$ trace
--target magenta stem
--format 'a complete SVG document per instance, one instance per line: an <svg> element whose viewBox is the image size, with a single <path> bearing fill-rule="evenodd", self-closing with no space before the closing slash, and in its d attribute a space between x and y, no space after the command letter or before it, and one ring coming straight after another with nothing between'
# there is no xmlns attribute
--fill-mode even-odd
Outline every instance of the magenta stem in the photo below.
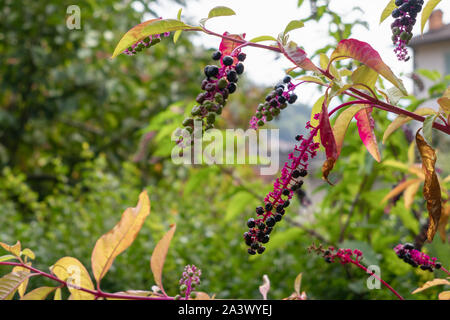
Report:
<svg viewBox="0 0 450 320"><path fill-rule="evenodd" d="M404 300L404 298L394 289L387 283L374 273L372 273L370 274L378 280L401 300ZM363 270L367 273L369 273L367 268L359 263L360 262L350 259L349 258L349 262L350 262L356 266Z"/></svg>
<svg viewBox="0 0 450 320"><path fill-rule="evenodd" d="M95 299L102 298L111 298L133 300L173 300L173 298L168 296L162 297L152 297L136 296L111 293L104 292L99 289L95 290L92 290L84 288L76 288L78 290L89 293L94 295ZM70 286L67 282L60 279L53 275L39 270L35 268L22 263L10 262L0 262L0 265L19 266L28 269L33 272L40 275L55 281L63 285L68 287Z"/></svg>

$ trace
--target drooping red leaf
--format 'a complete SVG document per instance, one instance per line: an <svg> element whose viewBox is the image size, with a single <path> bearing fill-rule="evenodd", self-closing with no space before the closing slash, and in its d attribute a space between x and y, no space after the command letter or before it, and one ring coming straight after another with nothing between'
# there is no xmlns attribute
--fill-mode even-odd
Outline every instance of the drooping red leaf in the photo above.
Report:
<svg viewBox="0 0 450 320"><path fill-rule="evenodd" d="M306 52L302 49L301 49L295 42L291 41L284 46L280 41L278 44L279 48L284 55L297 66L302 68L306 70L314 71L318 71L318 69L307 56Z"/></svg>
<svg viewBox="0 0 450 320"><path fill-rule="evenodd" d="M378 147L377 141L374 132L374 120L371 114L373 109L371 106L370 108L366 108L361 110L356 113L355 118L357 122L358 131L361 139L364 144L369 152L377 162L381 161L380 153Z"/></svg>
<svg viewBox="0 0 450 320"><path fill-rule="evenodd" d="M363 63L377 72L388 80L398 88L407 96L407 92L401 80L397 78L390 68L384 63L381 57L377 51L371 47L368 43L354 39L343 39L338 45L335 50L330 57L330 61L336 60L340 59L351 58L355 59Z"/></svg>
<svg viewBox="0 0 450 320"><path fill-rule="evenodd" d="M322 111L320 117L319 127L321 143L325 149L327 159L324 163L322 167L322 171L323 177L330 185L331 183L328 179L329 172L331 171L338 157L338 152L337 145L330 122L327 107L323 102Z"/></svg>
<svg viewBox="0 0 450 320"><path fill-rule="evenodd" d="M219 47L219 50L222 54L220 61L222 65L222 63L223 57L232 53L234 49L240 45L240 43L227 39L222 38L222 40ZM238 40L245 41L245 33L240 35L238 34L231 34L227 32L224 32L223 36L234 39ZM238 61L236 57L234 57L235 61L233 62L237 63L237 61Z"/></svg>

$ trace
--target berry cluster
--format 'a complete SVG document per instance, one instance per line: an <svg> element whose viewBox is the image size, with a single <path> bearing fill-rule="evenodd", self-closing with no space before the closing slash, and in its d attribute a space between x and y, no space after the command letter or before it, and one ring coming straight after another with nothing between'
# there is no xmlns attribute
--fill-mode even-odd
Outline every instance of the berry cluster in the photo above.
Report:
<svg viewBox="0 0 450 320"><path fill-rule="evenodd" d="M308 248L308 252L314 251L318 254L322 256L327 263L331 263L338 262L342 264L353 263L360 263L363 258L363 254L360 250L356 249L352 250L353 249L337 249L331 246L326 249L324 249L321 244L318 248L314 244Z"/></svg>
<svg viewBox="0 0 450 320"><path fill-rule="evenodd" d="M271 121L275 117L279 115L281 110L285 109L287 107L288 103L291 104L295 103L297 99L297 95L292 91L297 87L290 81L292 80L290 76L286 76L283 80L283 82L276 85L272 91L266 96L264 103L258 105L256 114L251 118L250 123L250 127L256 130L259 127L263 126L267 122Z"/></svg>
<svg viewBox="0 0 450 320"><path fill-rule="evenodd" d="M319 147L319 143L315 143L313 140L317 133L318 128L312 127L308 123L307 128L311 130L308 140L301 135L296 136L296 141L298 142L293 151L289 156L290 161L285 163L280 176L274 183L274 190L267 195L264 200L264 207L256 207L257 219L251 218L247 221L248 231L244 233L244 237L245 243L249 246L248 253L252 255L257 253L262 254L265 250L264 244L268 242L273 228L277 222L281 221L286 209L289 205L294 192L299 190L303 184L302 178L307 175L308 161L317 155L317 150Z"/></svg>
<svg viewBox="0 0 450 320"><path fill-rule="evenodd" d="M392 17L396 20L391 24L392 34L393 32L392 40L396 47L394 51L400 61L407 61L411 58L408 55L406 46L412 38L412 31L413 27L416 22L416 18L418 14L422 9L424 2L423 0L396 0L395 3L398 8L394 9L392 13Z"/></svg>
<svg viewBox="0 0 450 320"><path fill-rule="evenodd" d="M180 300L183 295L185 299L193 298L197 297L193 291L200 283L201 270L194 265L187 265L184 270L182 277L179 282L180 286L180 295L175 296L175 300Z"/></svg>
<svg viewBox="0 0 450 320"><path fill-rule="evenodd" d="M161 37L162 38L160 34L158 34L151 36L151 35L137 42L125 50L123 53L127 55L132 56L136 54L144 49L152 47L152 46L157 44L161 41ZM162 35L166 37L170 36L170 32L167 32Z"/></svg>
<svg viewBox="0 0 450 320"><path fill-rule="evenodd" d="M442 267L435 257L431 258L427 255L415 249L414 245L410 243L403 244L399 244L393 249L399 258L403 260L407 263L414 267L419 267L423 270L427 270L431 272L435 269L439 269Z"/></svg>
<svg viewBox="0 0 450 320"><path fill-rule="evenodd" d="M204 91L197 96L196 100L198 105L194 106L191 113L194 118L186 118L182 123L191 134L193 131L194 119L201 119L204 126L204 120L206 120L206 125L205 130L213 128L216 116L221 114L223 109L226 104L228 96L236 91L239 77L244 71L244 66L242 62L246 59L246 54L236 50L229 55L222 56L224 54L220 51L213 52L212 60L220 60L221 66L209 65L204 68L204 73L206 77L202 82L201 87Z"/></svg>

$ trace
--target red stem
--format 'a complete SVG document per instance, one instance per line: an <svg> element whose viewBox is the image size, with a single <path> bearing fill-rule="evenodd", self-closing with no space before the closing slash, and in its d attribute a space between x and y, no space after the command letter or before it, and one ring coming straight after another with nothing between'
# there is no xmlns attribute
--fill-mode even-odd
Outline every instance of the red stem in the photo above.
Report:
<svg viewBox="0 0 450 320"><path fill-rule="evenodd" d="M450 272L443 267L442 267L439 269L443 271L448 275L450 275Z"/></svg>
<svg viewBox="0 0 450 320"><path fill-rule="evenodd" d="M76 289L82 291L92 294L97 300L99 297L106 298L111 298L133 300L173 300L173 298L168 296L164 297L153 297L137 296L127 295L112 293L107 293L100 290L100 289L96 290L92 290L80 287ZM28 269L33 272L40 275L48 278L62 284L64 286L70 286L67 282L60 279L53 275L39 270L35 268L22 263L10 262L0 262L0 265L19 266Z"/></svg>
<svg viewBox="0 0 450 320"><path fill-rule="evenodd" d="M401 300L404 300L404 298L394 289L387 283L374 273L370 273L366 267L362 265L357 261L350 259L349 258L349 262L350 262L356 266L363 270L367 273L369 273L378 280L393 293Z"/></svg>

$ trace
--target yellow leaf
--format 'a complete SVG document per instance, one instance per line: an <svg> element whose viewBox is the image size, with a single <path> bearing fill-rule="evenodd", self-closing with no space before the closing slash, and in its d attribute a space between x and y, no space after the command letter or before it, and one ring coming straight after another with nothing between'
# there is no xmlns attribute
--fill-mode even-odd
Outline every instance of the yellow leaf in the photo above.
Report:
<svg viewBox="0 0 450 320"><path fill-rule="evenodd" d="M22 283L30 277L30 273L24 272L12 272L0 278L0 300L3 300L12 299L15 293Z"/></svg>
<svg viewBox="0 0 450 320"><path fill-rule="evenodd" d="M425 290L431 287L439 285L450 285L450 283L449 281L445 279L440 279L438 278L427 282L419 288L413 291L412 294L416 294L417 293Z"/></svg>
<svg viewBox="0 0 450 320"><path fill-rule="evenodd" d="M356 69L351 76L353 84L362 84L372 89L375 87L376 82L378 78L378 73L374 70L365 65L362 65Z"/></svg>
<svg viewBox="0 0 450 320"><path fill-rule="evenodd" d="M40 287L31 291L21 298L21 300L45 300L47 296L57 288L53 287Z"/></svg>
<svg viewBox="0 0 450 320"><path fill-rule="evenodd" d="M434 149L428 145L424 138L419 134L420 128L416 134L416 143L422 159L422 166L425 176L425 180L423 190L424 197L427 203L427 208L429 215L429 224L427 232L427 238L430 243L433 240L434 236L437 231L440 219L442 208L441 190L437 175L435 171L436 155Z"/></svg>
<svg viewBox="0 0 450 320"><path fill-rule="evenodd" d="M94 286L92 282L88 272L81 262L75 258L71 257L64 257L57 261L51 268L52 273L59 279L68 283L68 288L71 294L73 300L94 300L94 295L78 289L82 288L90 290L94 290Z"/></svg>
<svg viewBox="0 0 450 320"><path fill-rule="evenodd" d="M173 237L174 233L176 229L176 225L174 223L170 228L170 229L157 244L152 254L150 264L153 275L156 283L163 292L165 292L162 283L162 275L164 264L170 243Z"/></svg>
<svg viewBox="0 0 450 320"><path fill-rule="evenodd" d="M28 248L25 248L22 252L22 254L28 257L33 260L35 259L35 255L33 251Z"/></svg>
<svg viewBox="0 0 450 320"><path fill-rule="evenodd" d="M18 288L18 292L21 298L22 297L24 296L28 285L29 279L25 279L20 285ZM17 266L12 269L12 272L17 272L15 273L21 272L26 273L30 273L30 270L26 268L18 266ZM27 264L27 265L31 266L31 263Z"/></svg>
<svg viewBox="0 0 450 320"><path fill-rule="evenodd" d="M7 251L18 257L20 256L21 250L21 244L18 240L16 244L11 246L4 243L0 242L0 246L4 248Z"/></svg>
<svg viewBox="0 0 450 320"><path fill-rule="evenodd" d="M383 144L385 143L389 136L399 128L413 119L404 115L399 115L387 128L384 133L383 138ZM415 110L414 113L421 116L431 115L435 115L436 111L430 108L422 108Z"/></svg>
<svg viewBox="0 0 450 320"><path fill-rule="evenodd" d="M98 239L92 253L91 260L93 273L98 285L109 269L117 256L131 245L136 238L138 233L142 227L146 218L150 213L150 201L146 192L145 191L140 194L138 203L135 208L129 208L125 210L119 223L111 230Z"/></svg>
<svg viewBox="0 0 450 320"><path fill-rule="evenodd" d="M438 297L439 297L439 300L450 300L450 291L443 291L445 292L441 292Z"/></svg>
<svg viewBox="0 0 450 320"><path fill-rule="evenodd" d="M327 70L329 67L329 71L335 78L340 79L341 79L340 73L338 71L332 64L329 64L329 59L327 55L323 53L321 54L320 55L320 65L323 70Z"/></svg>
<svg viewBox="0 0 450 320"><path fill-rule="evenodd" d="M423 9L421 19L421 30L422 34L425 26L425 25L429 18L433 10L441 1L442 0L429 0Z"/></svg>
<svg viewBox="0 0 450 320"><path fill-rule="evenodd" d="M414 141L412 141L408 149L408 163L409 165L413 165L415 161L415 145Z"/></svg>
<svg viewBox="0 0 450 320"><path fill-rule="evenodd" d="M295 291L299 297L300 295L301 284L302 278L302 273L298 274L298 275L295 280L294 287Z"/></svg>
<svg viewBox="0 0 450 320"><path fill-rule="evenodd" d="M414 200L414 198L419 188L422 181L421 179L416 179L419 180L410 185L406 188L404 192L404 196L405 208L410 209Z"/></svg>
<svg viewBox="0 0 450 320"><path fill-rule="evenodd" d="M59 288L57 288L55 292L54 299L55 300L62 300L62 296L61 289Z"/></svg>
<svg viewBox="0 0 450 320"><path fill-rule="evenodd" d="M150 291L134 290L130 290L126 291L113 293L115 294L129 296L134 296L149 297L154 296L156 297L157 295L153 294L155 293ZM107 300L128 300L130 299L122 298L107 297Z"/></svg>
<svg viewBox="0 0 450 320"><path fill-rule="evenodd" d="M400 184L399 184L393 189L383 198L382 203L383 203L392 198L395 197L400 194L408 187L416 183L420 183L422 181L419 179L412 179L401 182Z"/></svg>

